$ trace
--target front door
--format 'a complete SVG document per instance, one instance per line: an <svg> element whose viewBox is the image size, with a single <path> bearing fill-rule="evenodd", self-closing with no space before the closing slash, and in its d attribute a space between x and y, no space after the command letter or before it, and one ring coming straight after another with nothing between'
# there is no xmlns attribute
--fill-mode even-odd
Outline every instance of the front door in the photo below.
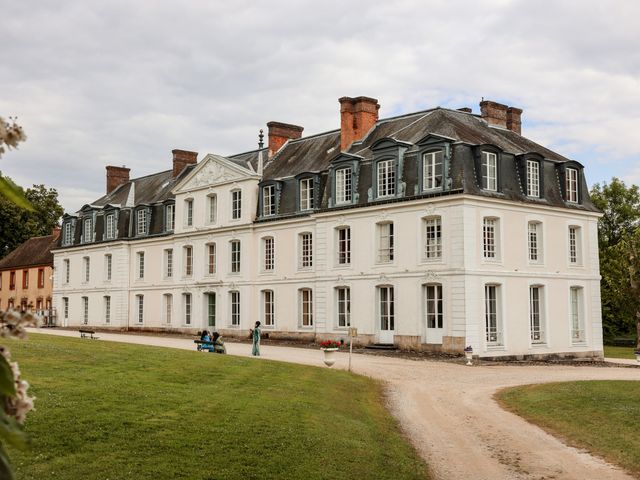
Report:
<svg viewBox="0 0 640 480"><path fill-rule="evenodd" d="M443 330L443 309L442 286L438 284L434 285L426 285L424 288L425 314L426 326L426 343L431 344L442 344Z"/></svg>
<svg viewBox="0 0 640 480"><path fill-rule="evenodd" d="M394 342L395 325L394 302L394 288L390 286L385 286L383 287L379 287L379 339L379 343L386 344L393 344Z"/></svg>

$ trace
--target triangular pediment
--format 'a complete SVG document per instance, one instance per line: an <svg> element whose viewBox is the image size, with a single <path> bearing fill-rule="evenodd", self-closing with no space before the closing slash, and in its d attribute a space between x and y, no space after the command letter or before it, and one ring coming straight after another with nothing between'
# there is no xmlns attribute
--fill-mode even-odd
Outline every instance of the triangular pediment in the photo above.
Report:
<svg viewBox="0 0 640 480"><path fill-rule="evenodd" d="M260 176L253 171L241 166L226 158L215 154L208 154L199 163L196 168L177 185L173 190L174 194L236 182L248 179L260 179Z"/></svg>

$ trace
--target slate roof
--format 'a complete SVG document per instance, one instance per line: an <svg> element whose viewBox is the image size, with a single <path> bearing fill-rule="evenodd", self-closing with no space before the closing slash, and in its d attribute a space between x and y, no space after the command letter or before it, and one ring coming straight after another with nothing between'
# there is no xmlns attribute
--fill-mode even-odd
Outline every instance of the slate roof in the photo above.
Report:
<svg viewBox="0 0 640 480"><path fill-rule="evenodd" d="M15 269L34 266L46 265L53 266L53 255L50 251L57 246L59 235L54 235L43 236L30 238L15 249L0 261L0 270Z"/></svg>

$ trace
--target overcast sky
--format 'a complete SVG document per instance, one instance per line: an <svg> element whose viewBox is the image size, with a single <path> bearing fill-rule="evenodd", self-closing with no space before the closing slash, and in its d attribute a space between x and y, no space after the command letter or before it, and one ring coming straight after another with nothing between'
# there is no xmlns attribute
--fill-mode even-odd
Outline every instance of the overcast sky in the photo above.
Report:
<svg viewBox="0 0 640 480"><path fill-rule="evenodd" d="M42 182L58 189L65 211L74 211L105 193L105 165L127 165L135 177L170 168L173 147L225 155L255 149L258 130L271 120L303 125L307 135L340 127L338 97L365 95L379 98L381 118L437 106L470 107L478 113L480 97L523 108L523 135L585 164L589 184L617 177L640 184L640 1L553 1L469 0L374 2L370 0L214 1L19 1L1 0L0 116L17 116L28 136L27 142L0 159L0 170L24 186Z"/></svg>

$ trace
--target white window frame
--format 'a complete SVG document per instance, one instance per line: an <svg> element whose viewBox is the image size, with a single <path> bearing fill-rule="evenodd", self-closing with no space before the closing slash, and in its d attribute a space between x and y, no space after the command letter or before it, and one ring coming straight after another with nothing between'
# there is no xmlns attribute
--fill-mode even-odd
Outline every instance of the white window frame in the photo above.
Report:
<svg viewBox="0 0 640 480"><path fill-rule="evenodd" d="M89 299L86 295L80 298L82 298L83 313L83 323L84 325L88 325L89 311Z"/></svg>
<svg viewBox="0 0 640 480"><path fill-rule="evenodd" d="M266 327L275 327L275 300L274 291L270 289L266 289L261 291L262 301L262 324Z"/></svg>
<svg viewBox="0 0 640 480"><path fill-rule="evenodd" d="M274 271L275 267L275 241L273 236L262 237L262 270L265 272L270 272Z"/></svg>
<svg viewBox="0 0 640 480"><path fill-rule="evenodd" d="M205 294L206 300L206 325L209 327L216 327L217 315L217 296L216 292L208 292Z"/></svg>
<svg viewBox="0 0 640 480"><path fill-rule="evenodd" d="M393 286L389 285L377 286L378 308L378 327L384 330L395 330L395 290Z"/></svg>
<svg viewBox="0 0 640 480"><path fill-rule="evenodd" d="M423 218L423 233L424 237L423 244L423 261L440 261L443 256L442 227L442 218L439 216L432 216L430 217Z"/></svg>
<svg viewBox="0 0 640 480"><path fill-rule="evenodd" d="M173 204L168 204L166 205L165 214L165 227L167 231L173 231L175 228L175 205Z"/></svg>
<svg viewBox="0 0 640 480"><path fill-rule="evenodd" d="M423 162L422 183L423 191L441 189L443 185L444 175L444 152L442 149L424 153L422 158ZM438 174L438 170L441 172Z"/></svg>
<svg viewBox="0 0 640 480"><path fill-rule="evenodd" d="M435 328L442 329L444 325L444 307L443 288L441 283L432 283L423 285L424 312L425 316L425 324L427 328Z"/></svg>
<svg viewBox="0 0 640 480"><path fill-rule="evenodd" d="M136 253L137 263L137 279L139 280L143 280L145 275L145 252L141 251L140 251Z"/></svg>
<svg viewBox="0 0 640 480"><path fill-rule="evenodd" d="M498 175L497 154L492 152L482 151L482 188L489 191L498 191Z"/></svg>
<svg viewBox="0 0 640 480"><path fill-rule="evenodd" d="M137 230L136 228L137 235L147 235L147 210L143 208L137 211Z"/></svg>
<svg viewBox="0 0 640 480"><path fill-rule="evenodd" d="M69 316L69 297L62 297L63 305L63 316L64 320L68 320Z"/></svg>
<svg viewBox="0 0 640 480"><path fill-rule="evenodd" d="M566 201L572 203L578 203L579 199L578 174L578 169L569 167L566 170Z"/></svg>
<svg viewBox="0 0 640 480"><path fill-rule="evenodd" d="M241 245L240 240L234 239L229 242L230 250L230 258L231 262L230 269L230 273L235 274L239 274L241 271Z"/></svg>
<svg viewBox="0 0 640 480"><path fill-rule="evenodd" d="M543 229L541 221L529 221L527 224L527 250L528 260L530 264L539 265L543 263Z"/></svg>
<svg viewBox="0 0 640 480"><path fill-rule="evenodd" d="M336 239L337 247L336 251L337 255L337 266L347 266L351 264L351 230L350 226L342 226L336 228Z"/></svg>
<svg viewBox="0 0 640 480"><path fill-rule="evenodd" d="M191 293L183 293L183 307L184 325L192 325L193 309L193 298Z"/></svg>
<svg viewBox="0 0 640 480"><path fill-rule="evenodd" d="M74 231L73 226L73 222L69 221L68 222L64 224L64 244L66 245L70 245L72 244L74 239L73 237Z"/></svg>
<svg viewBox="0 0 640 480"><path fill-rule="evenodd" d="M343 167L336 169L335 174L336 196L336 205L352 204L352 167Z"/></svg>
<svg viewBox="0 0 640 480"><path fill-rule="evenodd" d="M89 283L90 279L90 257L86 256L84 257L83 258L83 283Z"/></svg>
<svg viewBox="0 0 640 480"><path fill-rule="evenodd" d="M586 343L586 338L585 319L584 317L585 311L583 303L584 301L584 288L581 286L574 286L576 285L570 287L569 304L569 311L571 334L571 343L580 345Z"/></svg>
<svg viewBox="0 0 640 480"><path fill-rule="evenodd" d="M300 211L305 211L313 209L314 190L314 178L304 178L299 181L299 207Z"/></svg>
<svg viewBox="0 0 640 480"><path fill-rule="evenodd" d="M193 246L189 245L184 247L184 266L183 275L186 277L192 277L194 272L193 271Z"/></svg>
<svg viewBox="0 0 640 480"><path fill-rule="evenodd" d="M106 223L105 235L107 240L110 240L115 238L116 227L115 214L116 213L111 213L106 215L106 219L105 223Z"/></svg>
<svg viewBox="0 0 640 480"><path fill-rule="evenodd" d="M111 322L111 297L106 295L103 297L104 307L104 320L106 324L110 324Z"/></svg>
<svg viewBox="0 0 640 480"><path fill-rule="evenodd" d="M83 243L89 243L93 241L93 219L94 218L90 217L89 218L83 219Z"/></svg>
<svg viewBox="0 0 640 480"><path fill-rule="evenodd" d="M394 222L381 222L376 224L377 236L377 248L376 263L383 264L393 263L394 259Z"/></svg>
<svg viewBox="0 0 640 480"><path fill-rule="evenodd" d="M395 160L393 159L379 160L376 165L377 191L377 198L386 198L395 196L396 192L396 183Z"/></svg>
<svg viewBox="0 0 640 480"><path fill-rule="evenodd" d="M64 284L68 284L70 281L70 259L63 259L64 271Z"/></svg>
<svg viewBox="0 0 640 480"><path fill-rule="evenodd" d="M313 268L313 234L310 232L303 232L299 234L299 250L300 254L299 269L302 270L307 270Z"/></svg>
<svg viewBox="0 0 640 480"><path fill-rule="evenodd" d="M337 328L347 328L351 326L351 289L347 286L340 286L335 288L336 298L336 308Z"/></svg>
<svg viewBox="0 0 640 480"><path fill-rule="evenodd" d="M485 261L492 262L500 262L500 219L496 217L483 217L482 234L482 239L483 257Z"/></svg>
<svg viewBox="0 0 640 480"><path fill-rule="evenodd" d="M164 278L173 278L173 249L164 249Z"/></svg>
<svg viewBox="0 0 640 480"><path fill-rule="evenodd" d="M207 224L211 225L217 223L217 194L208 194L207 197Z"/></svg>
<svg viewBox="0 0 640 480"><path fill-rule="evenodd" d="M240 291L234 290L229 292L231 312L230 319L231 317L231 326L235 327L239 327L241 323L241 298Z"/></svg>
<svg viewBox="0 0 640 480"><path fill-rule="evenodd" d="M486 284L484 287L484 306L485 328L485 341L488 348L493 347L504 347L504 337L502 316L501 307L501 286L496 284Z"/></svg>
<svg viewBox="0 0 640 480"><path fill-rule="evenodd" d="M205 245L206 259L207 271L207 275L215 275L217 271L217 256L216 243L208 243Z"/></svg>
<svg viewBox="0 0 640 480"><path fill-rule="evenodd" d="M527 160L527 175L526 173L527 181L527 196L535 198L540 198L540 162L536 160Z"/></svg>
<svg viewBox="0 0 640 480"><path fill-rule="evenodd" d="M238 189L231 190L232 206L232 214L231 216L232 220L236 220L241 219L242 213L242 190Z"/></svg>
<svg viewBox="0 0 640 480"><path fill-rule="evenodd" d="M163 294L163 310L164 324L169 325L172 323L173 311L173 294Z"/></svg>
<svg viewBox="0 0 640 480"><path fill-rule="evenodd" d="M313 327L313 290L310 288L301 288L298 290L299 304L299 324L300 328L309 328Z"/></svg>
<svg viewBox="0 0 640 480"><path fill-rule="evenodd" d="M276 215L276 200L275 185L265 185L262 190L262 195L263 211L262 213L264 217Z"/></svg>
<svg viewBox="0 0 640 480"><path fill-rule="evenodd" d="M140 294L136 294L136 310L137 324L143 324L144 322L144 295Z"/></svg>
<svg viewBox="0 0 640 480"><path fill-rule="evenodd" d="M185 208L184 213L184 223L185 227L192 227L193 225L193 220L194 200L192 199L186 199L184 203Z"/></svg>
<svg viewBox="0 0 640 480"><path fill-rule="evenodd" d="M568 230L568 251L569 265L573 267L578 267L582 266L582 228L577 225L569 225Z"/></svg>
<svg viewBox="0 0 640 480"><path fill-rule="evenodd" d="M535 284L529 286L529 314L530 340L532 345L542 345L546 344L545 313L545 290L543 285Z"/></svg>

